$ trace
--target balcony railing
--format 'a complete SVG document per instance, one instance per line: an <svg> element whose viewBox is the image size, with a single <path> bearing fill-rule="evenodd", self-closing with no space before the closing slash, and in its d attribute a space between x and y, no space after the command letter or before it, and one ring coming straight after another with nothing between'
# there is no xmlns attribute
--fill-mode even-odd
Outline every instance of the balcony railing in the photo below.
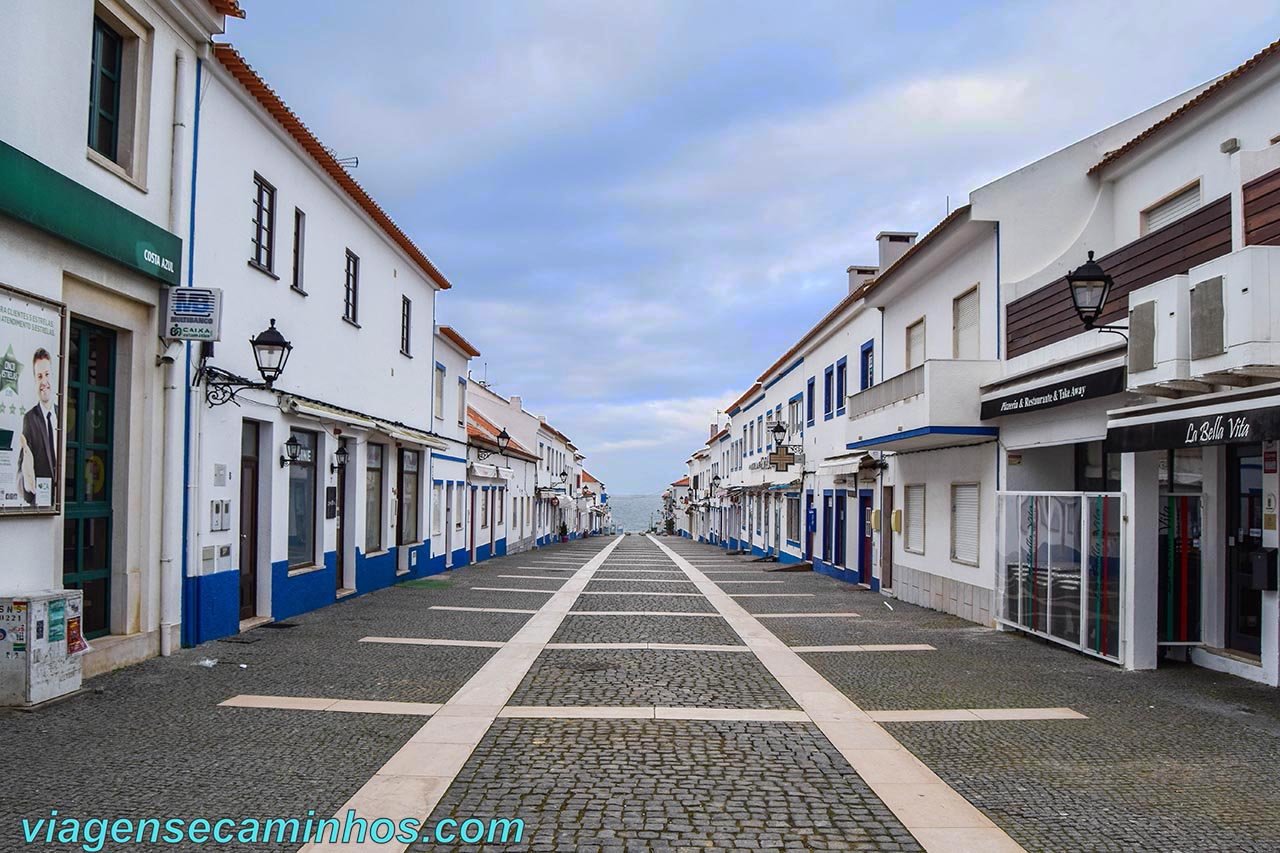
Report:
<svg viewBox="0 0 1280 853"><path fill-rule="evenodd" d="M851 396L847 405L849 418L856 418L871 411L920 394L924 392L924 375L925 365L923 364L861 391Z"/></svg>

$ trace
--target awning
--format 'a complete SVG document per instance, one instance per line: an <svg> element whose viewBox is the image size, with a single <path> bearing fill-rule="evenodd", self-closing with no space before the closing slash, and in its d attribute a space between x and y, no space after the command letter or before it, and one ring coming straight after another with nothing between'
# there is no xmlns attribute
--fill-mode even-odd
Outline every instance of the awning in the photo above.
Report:
<svg viewBox="0 0 1280 853"><path fill-rule="evenodd" d="M376 427L393 439L399 442L418 445L438 450L447 450L448 446L443 440L428 433L407 427L382 421L376 421Z"/></svg>
<svg viewBox="0 0 1280 853"><path fill-rule="evenodd" d="M1107 433L1108 449L1117 452L1134 452L1256 442L1280 438L1280 395L1273 389L1264 396L1248 396L1248 392L1227 392L1204 399L1150 405L1110 412Z"/></svg>
<svg viewBox="0 0 1280 853"><path fill-rule="evenodd" d="M320 403L302 400L288 394L280 400L280 407L283 412L311 418L324 422L334 422L362 429L373 429L377 426L376 422L372 419L362 417L350 411Z"/></svg>
<svg viewBox="0 0 1280 853"><path fill-rule="evenodd" d="M512 469L495 465L476 462L470 462L468 468L470 475L478 478L510 480L512 473Z"/></svg>
<svg viewBox="0 0 1280 853"><path fill-rule="evenodd" d="M848 453L831 457L818 465L818 470L821 474L835 476L853 474L858 472L861 460L867 454L863 452Z"/></svg>
<svg viewBox="0 0 1280 853"><path fill-rule="evenodd" d="M980 414L983 420L1038 411L1064 405L1121 393L1126 390L1126 375L1124 356L1109 360L1101 369L1097 364L1048 376L1041 375L1033 381L999 387L982 396Z"/></svg>

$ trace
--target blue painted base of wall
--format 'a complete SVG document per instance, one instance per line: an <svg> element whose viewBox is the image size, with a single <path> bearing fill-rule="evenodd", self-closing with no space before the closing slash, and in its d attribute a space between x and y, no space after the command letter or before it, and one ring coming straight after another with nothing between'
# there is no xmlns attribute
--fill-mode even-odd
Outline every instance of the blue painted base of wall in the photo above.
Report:
<svg viewBox="0 0 1280 853"><path fill-rule="evenodd" d="M236 634L239 630L239 591L240 573L237 569L188 579L195 589L190 599L198 604L194 616L194 644Z"/></svg>
<svg viewBox="0 0 1280 853"><path fill-rule="evenodd" d="M731 537L728 541L728 546L730 550L739 550L739 541L735 538Z"/></svg>
<svg viewBox="0 0 1280 853"><path fill-rule="evenodd" d="M751 544L751 555L761 557L766 555L766 551L757 545Z"/></svg>
<svg viewBox="0 0 1280 853"><path fill-rule="evenodd" d="M779 564L796 564L802 562L802 558L798 555L792 554L784 550L779 555Z"/></svg>
<svg viewBox="0 0 1280 853"><path fill-rule="evenodd" d="M495 545L495 550L496 556L501 557L507 555L507 541L505 537L501 539L498 539Z"/></svg>
<svg viewBox="0 0 1280 853"><path fill-rule="evenodd" d="M469 556L469 552L466 548L453 551L452 564L452 568L456 569L468 565L470 561Z"/></svg>
<svg viewBox="0 0 1280 853"><path fill-rule="evenodd" d="M477 545L476 550L476 562L478 563L489 559L490 555L490 545L486 543Z"/></svg>

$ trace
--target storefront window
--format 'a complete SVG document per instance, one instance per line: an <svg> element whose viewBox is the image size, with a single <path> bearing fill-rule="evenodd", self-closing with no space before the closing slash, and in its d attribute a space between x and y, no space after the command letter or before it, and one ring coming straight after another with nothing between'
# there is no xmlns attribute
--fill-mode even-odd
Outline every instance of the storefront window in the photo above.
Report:
<svg viewBox="0 0 1280 853"><path fill-rule="evenodd" d="M366 523L365 554L383 550L383 525L384 447L379 444L368 444L367 449L366 488L366 510L365 515Z"/></svg>
<svg viewBox="0 0 1280 853"><path fill-rule="evenodd" d="M1201 493L1203 483L1203 465L1202 448L1182 448L1168 451L1159 464L1159 484L1161 492L1192 493Z"/></svg>
<svg viewBox="0 0 1280 853"><path fill-rule="evenodd" d="M1075 490L1091 492L1120 492L1120 454L1106 451L1103 442L1095 441L1077 444L1075 448L1076 459Z"/></svg>
<svg viewBox="0 0 1280 853"><path fill-rule="evenodd" d="M300 444L297 457L289 466L289 499L288 558L290 567L310 565L315 563L317 483L315 462L317 439L315 432L300 430L291 430L292 437Z"/></svg>
<svg viewBox="0 0 1280 853"><path fill-rule="evenodd" d="M400 545L415 543L419 541L419 518L420 498L419 451L401 449L400 454L399 477L399 537L398 541Z"/></svg>

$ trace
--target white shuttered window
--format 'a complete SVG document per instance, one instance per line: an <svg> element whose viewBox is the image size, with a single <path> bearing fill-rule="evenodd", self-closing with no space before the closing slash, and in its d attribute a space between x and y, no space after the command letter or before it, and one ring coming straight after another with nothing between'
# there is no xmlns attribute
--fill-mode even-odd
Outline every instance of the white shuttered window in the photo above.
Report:
<svg viewBox="0 0 1280 853"><path fill-rule="evenodd" d="M925 324L923 319L908 327L906 331L906 369L910 370L923 364L925 357Z"/></svg>
<svg viewBox="0 0 1280 853"><path fill-rule="evenodd" d="M951 484L951 557L954 561L974 565L978 564L979 522L979 485L972 484Z"/></svg>
<svg viewBox="0 0 1280 853"><path fill-rule="evenodd" d="M925 546L925 485L921 484L905 486L905 510L906 522L904 534L904 544L906 551L923 555Z"/></svg>
<svg viewBox="0 0 1280 853"><path fill-rule="evenodd" d="M953 301L953 347L955 359L979 359L979 312L978 289L975 287Z"/></svg>
<svg viewBox="0 0 1280 853"><path fill-rule="evenodd" d="M1187 215L1199 207L1201 203L1201 189L1198 181L1193 185L1178 192L1174 195L1144 211L1142 215L1142 227L1143 233L1154 231Z"/></svg>

